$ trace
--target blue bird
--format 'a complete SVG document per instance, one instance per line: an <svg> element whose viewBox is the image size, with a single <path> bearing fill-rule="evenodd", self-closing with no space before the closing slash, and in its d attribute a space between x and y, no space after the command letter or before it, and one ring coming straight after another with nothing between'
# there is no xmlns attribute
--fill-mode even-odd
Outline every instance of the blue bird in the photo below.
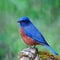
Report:
<svg viewBox="0 0 60 60"><path fill-rule="evenodd" d="M52 52L53 54L58 55L58 53L47 43L45 39L41 33L40 31L39 33L39 31L33 24L28 17L24 16L20 18L18 22L19 24L20 22L20 33L22 37L22 38L27 45L31 46L35 45L40 44L43 46L44 46Z"/></svg>

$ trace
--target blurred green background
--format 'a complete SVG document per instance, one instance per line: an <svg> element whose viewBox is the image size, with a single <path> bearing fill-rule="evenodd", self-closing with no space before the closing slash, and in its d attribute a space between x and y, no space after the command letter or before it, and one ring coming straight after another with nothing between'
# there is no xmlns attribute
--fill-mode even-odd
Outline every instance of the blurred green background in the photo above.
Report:
<svg viewBox="0 0 60 60"><path fill-rule="evenodd" d="M60 0L0 0L0 60L18 60L18 52L22 50L28 46L23 42L19 33L19 24L16 22L18 21L20 17L24 16L28 16L34 24L41 32L45 38L48 43L60 54ZM46 48L41 46L36 46L40 49L38 50L47 50Z"/></svg>

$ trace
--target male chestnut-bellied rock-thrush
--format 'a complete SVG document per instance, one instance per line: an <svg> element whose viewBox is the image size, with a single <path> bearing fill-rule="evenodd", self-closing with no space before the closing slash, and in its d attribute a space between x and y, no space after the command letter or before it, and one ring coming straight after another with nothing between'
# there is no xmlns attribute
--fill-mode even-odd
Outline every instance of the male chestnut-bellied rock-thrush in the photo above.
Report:
<svg viewBox="0 0 60 60"><path fill-rule="evenodd" d="M22 38L27 45L31 46L35 45L40 44L44 46L50 50L50 51L56 55L58 55L58 53L52 48L51 47L46 41L42 34L40 34L42 33L38 31L38 30L33 24L27 16L24 16L20 18L18 22L19 24L20 22L20 33Z"/></svg>

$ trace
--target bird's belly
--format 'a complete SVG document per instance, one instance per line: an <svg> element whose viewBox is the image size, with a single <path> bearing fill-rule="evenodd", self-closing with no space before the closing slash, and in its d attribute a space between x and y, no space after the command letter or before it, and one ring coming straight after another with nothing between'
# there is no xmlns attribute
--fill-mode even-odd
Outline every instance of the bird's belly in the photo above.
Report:
<svg viewBox="0 0 60 60"><path fill-rule="evenodd" d="M20 32L22 38L27 45L31 46L39 44L40 43L38 43L28 36L24 33L23 29L21 29Z"/></svg>
<svg viewBox="0 0 60 60"><path fill-rule="evenodd" d="M39 43L37 43L31 38L25 35L26 36L22 36L22 38L26 44L30 46L38 44Z"/></svg>

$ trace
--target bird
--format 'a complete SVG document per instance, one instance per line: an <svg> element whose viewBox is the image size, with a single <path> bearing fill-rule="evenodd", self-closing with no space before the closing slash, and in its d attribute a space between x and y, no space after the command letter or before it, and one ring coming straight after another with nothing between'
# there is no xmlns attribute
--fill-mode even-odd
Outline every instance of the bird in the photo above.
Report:
<svg viewBox="0 0 60 60"><path fill-rule="evenodd" d="M31 18L26 17L28 16L25 16L21 17L18 21L18 22L20 26L20 34L22 38L23 41L29 46L33 46L40 45L44 46L54 54L54 55L58 55L58 53L49 45L45 39L42 34L36 27L32 22L30 19Z"/></svg>

